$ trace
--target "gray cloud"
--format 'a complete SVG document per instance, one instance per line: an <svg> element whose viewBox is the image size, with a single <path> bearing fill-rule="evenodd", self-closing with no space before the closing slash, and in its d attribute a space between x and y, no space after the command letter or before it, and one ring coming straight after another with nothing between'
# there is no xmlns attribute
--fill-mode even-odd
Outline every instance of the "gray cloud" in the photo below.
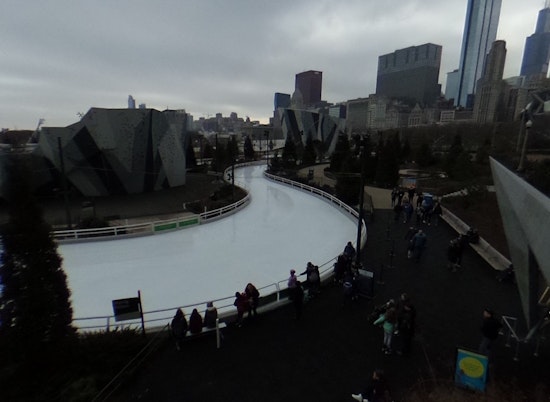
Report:
<svg viewBox="0 0 550 402"><path fill-rule="evenodd" d="M185 109L196 117L233 112L266 122L272 114L274 92L292 93L295 73L311 69L323 71L323 99L334 102L366 96L374 92L378 56L406 47L431 42L443 46L440 82L445 83L446 73L458 66L467 0L442 1L438 0L330 1L283 0L278 2L243 0L194 0L180 1L98 0L91 2L63 0L26 1L4 0L0 6L0 127L32 129L42 116L48 125L68 125L78 120L77 112L85 112L91 107L126 107L127 95L132 94L138 102L161 110L167 107ZM533 32L538 12L545 5L543 0L525 1L503 0L498 39L506 39L508 52L505 76L518 75L525 38Z"/></svg>

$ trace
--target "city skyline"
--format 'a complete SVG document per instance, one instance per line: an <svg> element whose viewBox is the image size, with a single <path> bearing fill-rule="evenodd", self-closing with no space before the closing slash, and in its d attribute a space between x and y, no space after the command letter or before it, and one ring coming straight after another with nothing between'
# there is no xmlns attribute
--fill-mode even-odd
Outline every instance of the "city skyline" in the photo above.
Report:
<svg viewBox="0 0 550 402"><path fill-rule="evenodd" d="M294 78L297 73L310 70L323 71L322 99L331 103L366 97L375 92L378 57L396 50L429 42L443 46L439 83L445 88L446 74L458 67L467 0L447 2L432 1L388 2L382 4L354 1L337 4L322 0L313 7L306 1L258 4L241 1L222 3L211 1L187 4L165 0L154 4L140 1L90 2L43 1L32 6L12 0L6 0L0 9L0 48L2 59L0 66L0 128L34 129L40 118L46 119L44 126L66 126L79 120L78 113L86 113L91 107L126 108L129 94L138 102L157 109L184 109L196 119L221 113L225 116L233 112L267 123L273 112L273 97L276 92L292 94L294 87ZM543 0L516 1L503 0L497 39L506 40L508 52L504 77L519 75L525 39L534 32L539 11L546 5Z"/></svg>

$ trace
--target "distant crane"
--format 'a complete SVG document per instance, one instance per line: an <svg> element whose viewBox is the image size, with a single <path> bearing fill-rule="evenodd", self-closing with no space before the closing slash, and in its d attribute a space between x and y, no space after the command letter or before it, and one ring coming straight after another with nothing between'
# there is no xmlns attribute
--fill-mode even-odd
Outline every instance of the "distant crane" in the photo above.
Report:
<svg viewBox="0 0 550 402"><path fill-rule="evenodd" d="M40 118L38 122L37 126L33 133L27 142L29 144L34 144L38 143L39 135L39 130L41 126L45 123L45 119L44 118Z"/></svg>

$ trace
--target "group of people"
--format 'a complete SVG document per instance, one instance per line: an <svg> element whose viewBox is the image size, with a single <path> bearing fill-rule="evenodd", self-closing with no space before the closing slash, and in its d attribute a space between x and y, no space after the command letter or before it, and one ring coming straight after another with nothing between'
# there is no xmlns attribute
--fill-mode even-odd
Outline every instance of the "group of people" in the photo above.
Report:
<svg viewBox="0 0 550 402"><path fill-rule="evenodd" d="M383 329L383 352L388 355L395 351L397 354L406 356L410 353L416 325L416 309L407 293L402 293L397 303L392 299L381 306L375 308L374 314L379 316L374 318L373 325L381 326ZM397 343L395 335L399 341Z"/></svg>
<svg viewBox="0 0 550 402"><path fill-rule="evenodd" d="M213 302L208 302L204 315L204 319L195 307L192 312L188 322L184 312L181 308L178 308L171 322L171 331L176 343L176 350L181 350L182 343L188 332L192 334L198 334L202 332L203 327L210 328L215 328L217 323L218 315L216 307L214 307Z"/></svg>
<svg viewBox="0 0 550 402"><path fill-rule="evenodd" d="M434 224L436 227L442 214L442 208L440 203L438 200L434 201L431 197L426 196L421 192L412 187L407 190L408 197L405 197L405 190L396 187L392 190L391 197L391 204L394 211L394 217L396 222L402 219L404 224L411 222L413 215L416 211L416 224L424 223L430 226L433 218ZM413 204L416 195L416 209Z"/></svg>
<svg viewBox="0 0 550 402"><path fill-rule="evenodd" d="M260 294L258 290L252 283L248 283L245 288L243 292L236 292L235 295L234 305L237 309L237 326L240 327L242 326L245 312L248 312L248 318L251 319L255 318L257 315L257 308L259 304Z"/></svg>

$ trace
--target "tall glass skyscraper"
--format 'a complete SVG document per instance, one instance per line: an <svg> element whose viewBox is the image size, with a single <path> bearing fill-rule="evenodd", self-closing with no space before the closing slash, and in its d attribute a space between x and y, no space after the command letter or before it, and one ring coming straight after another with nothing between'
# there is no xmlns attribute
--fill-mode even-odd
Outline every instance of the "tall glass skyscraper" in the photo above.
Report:
<svg viewBox="0 0 550 402"><path fill-rule="evenodd" d="M322 72L320 71L309 70L295 75L295 92L297 92L301 95L303 104L306 107L318 105L321 101L322 83Z"/></svg>
<svg viewBox="0 0 550 402"><path fill-rule="evenodd" d="M546 0L545 8L539 11L535 32L526 39L520 75L527 77L528 79L537 78L543 78L547 76L548 70L548 65L550 58L550 0Z"/></svg>
<svg viewBox="0 0 550 402"><path fill-rule="evenodd" d="M482 75L485 59L490 50L492 45L496 38L500 14L501 4L502 0L469 0L468 2L459 67L456 92L453 94L446 94L448 99L454 98L454 105L469 108L473 107L474 97L477 81Z"/></svg>

